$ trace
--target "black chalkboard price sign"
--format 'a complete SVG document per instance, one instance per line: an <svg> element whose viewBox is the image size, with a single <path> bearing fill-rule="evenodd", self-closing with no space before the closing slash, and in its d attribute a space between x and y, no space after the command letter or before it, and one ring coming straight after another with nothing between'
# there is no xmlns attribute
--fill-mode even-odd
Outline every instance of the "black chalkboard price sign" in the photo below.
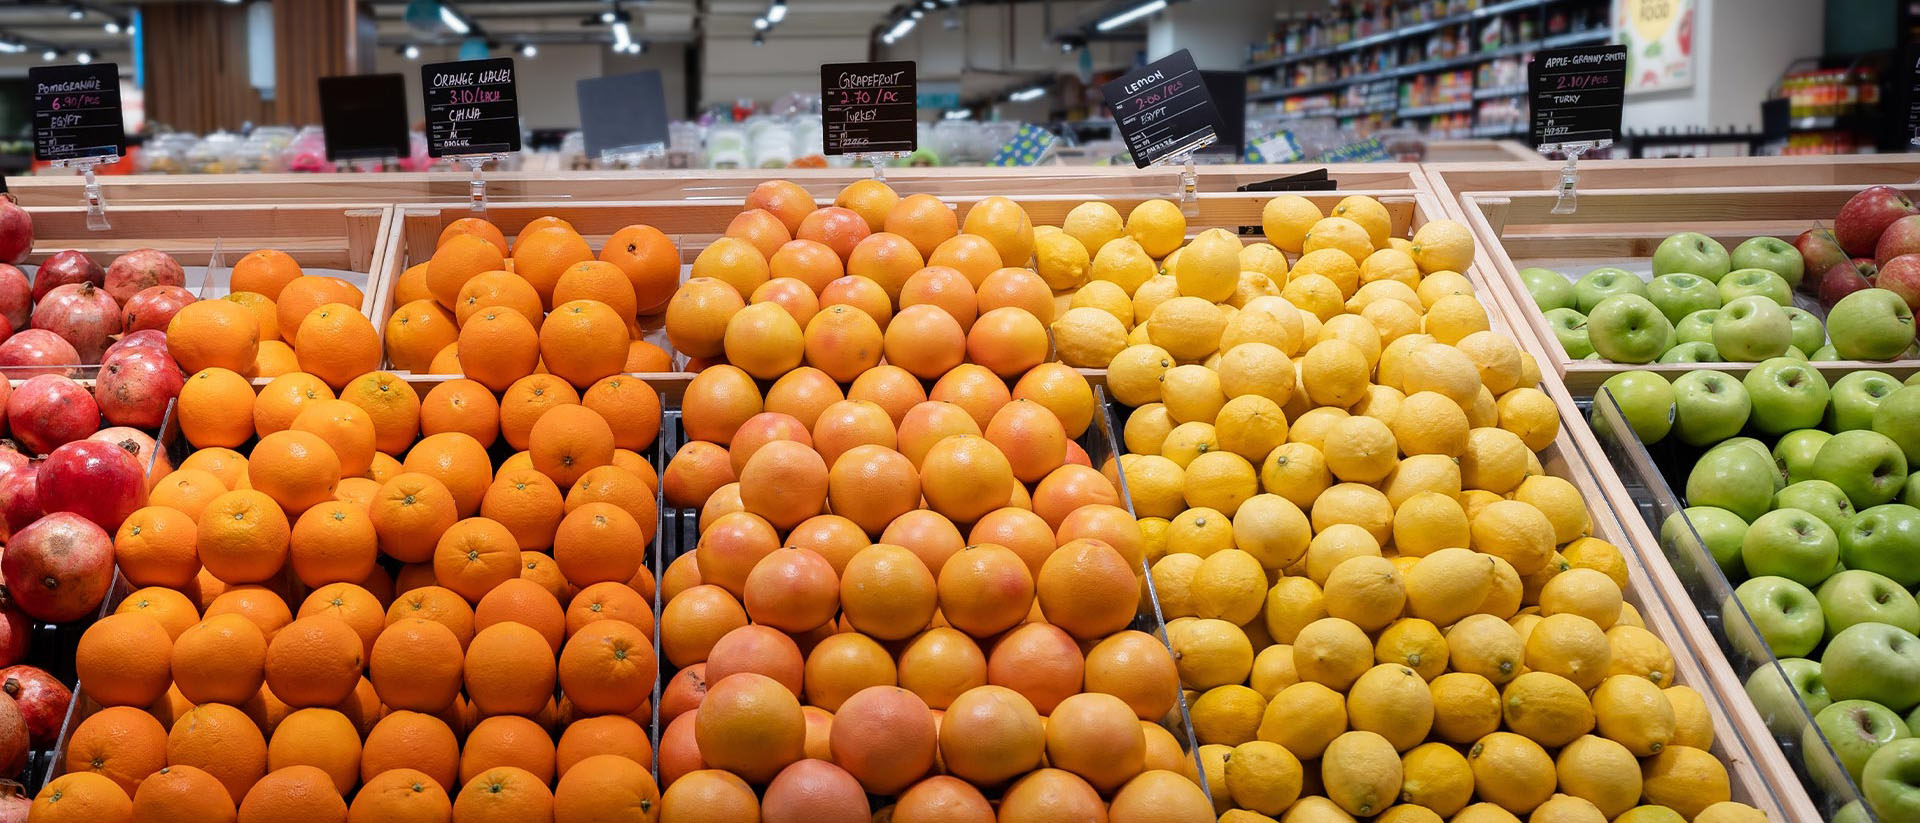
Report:
<svg viewBox="0 0 1920 823"><path fill-rule="evenodd" d="M117 64L112 62L29 68L29 80L33 90L35 157L41 161L58 161L124 155L126 145Z"/></svg>
<svg viewBox="0 0 1920 823"><path fill-rule="evenodd" d="M1137 166L1142 168L1187 154L1216 141L1220 119L1202 76L1188 50L1184 49L1102 85L1102 92Z"/></svg>
<svg viewBox="0 0 1920 823"><path fill-rule="evenodd" d="M405 157L410 153L410 139L407 127L404 78L400 73L323 77L318 81L323 131L328 161L381 160Z"/></svg>
<svg viewBox="0 0 1920 823"><path fill-rule="evenodd" d="M828 155L883 153L907 153L917 150L917 97L916 64L911 61L821 64L822 111L824 152Z"/></svg>
<svg viewBox="0 0 1920 823"><path fill-rule="evenodd" d="M1593 46L1541 51L1534 55L1528 69L1529 97L1532 109L1531 142L1534 147L1617 139L1620 129L1626 79L1627 54L1625 46Z"/></svg>
<svg viewBox="0 0 1920 823"><path fill-rule="evenodd" d="M1908 87L1907 133L1909 146L1920 149L1920 56L1915 56L1913 63L1907 66L1905 81Z"/></svg>
<svg viewBox="0 0 1920 823"><path fill-rule="evenodd" d="M425 103L429 156L435 157L516 152L522 147L513 61L510 57L431 64L421 66L422 86Z"/></svg>

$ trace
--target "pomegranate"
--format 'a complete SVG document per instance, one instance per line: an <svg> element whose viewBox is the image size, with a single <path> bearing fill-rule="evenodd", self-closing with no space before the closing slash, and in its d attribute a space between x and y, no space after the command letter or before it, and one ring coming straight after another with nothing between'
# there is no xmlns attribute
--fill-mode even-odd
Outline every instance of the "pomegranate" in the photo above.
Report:
<svg viewBox="0 0 1920 823"><path fill-rule="evenodd" d="M136 351L152 351L166 358L171 362L164 329L145 329L136 331L129 331L106 349L102 356L101 365L106 365L117 356Z"/></svg>
<svg viewBox="0 0 1920 823"><path fill-rule="evenodd" d="M4 477L17 469L27 466L30 462L28 458L15 449L9 441L0 441L0 477Z"/></svg>
<svg viewBox="0 0 1920 823"><path fill-rule="evenodd" d="M0 264L0 316L4 316L14 329L26 328L29 323L33 306L32 287L26 275L18 268L12 265Z"/></svg>
<svg viewBox="0 0 1920 823"><path fill-rule="evenodd" d="M122 327L121 307L113 296L89 283L58 286L36 305L32 319L34 328L52 331L73 345L85 363L96 363Z"/></svg>
<svg viewBox="0 0 1920 823"><path fill-rule="evenodd" d="M105 273L104 288L118 301L125 302L140 291L157 286L183 286L185 279L184 270L169 254L150 248L142 248L120 255L109 266Z"/></svg>
<svg viewBox="0 0 1920 823"><path fill-rule="evenodd" d="M102 430L90 436L87 440L114 444L128 451L147 473L150 479L148 488L174 469L164 450L160 448L153 437L138 429L126 426L113 426Z"/></svg>
<svg viewBox="0 0 1920 823"><path fill-rule="evenodd" d="M113 581L113 539L100 526L74 513L62 512L46 516L15 533L0 556L0 578L13 602L31 617L48 622L62 623L86 617L99 607Z"/></svg>
<svg viewBox="0 0 1920 823"><path fill-rule="evenodd" d="M65 250L48 257L36 270L33 280L32 301L37 304L46 294L58 286L86 282L99 286L104 283L105 271L84 254L76 250Z"/></svg>
<svg viewBox="0 0 1920 823"><path fill-rule="evenodd" d="M0 198L0 263L18 264L26 260L34 245L34 229L30 214L10 199Z"/></svg>
<svg viewBox="0 0 1920 823"><path fill-rule="evenodd" d="M145 289L129 298L123 307L123 328L127 331L150 329L164 330L179 310L197 299L192 293L182 287L162 285Z"/></svg>
<svg viewBox="0 0 1920 823"><path fill-rule="evenodd" d="M128 516L147 503L146 467L133 454L140 446L128 440L126 444L88 440L66 443L56 449L40 464L38 486L41 508L48 512L71 512L91 520L109 533L114 533Z"/></svg>
<svg viewBox="0 0 1920 823"><path fill-rule="evenodd" d="M32 801L21 784L11 781L0 781L0 823L27 823L32 806Z"/></svg>
<svg viewBox="0 0 1920 823"><path fill-rule="evenodd" d="M13 666L26 658L31 645L32 624L28 617L10 604L0 601L0 662L8 666Z"/></svg>
<svg viewBox="0 0 1920 823"><path fill-rule="evenodd" d="M0 369L8 378L19 378L40 375L66 375L75 370L71 367L81 363L80 354L74 345L55 333L44 329L25 329L0 342Z"/></svg>
<svg viewBox="0 0 1920 823"><path fill-rule="evenodd" d="M13 700L0 700L0 774L15 775L25 769L30 752L30 734L22 709Z"/></svg>
<svg viewBox="0 0 1920 823"><path fill-rule="evenodd" d="M184 378L176 364L169 358L145 353L141 350L134 350L114 358L100 369L93 395L106 421L113 425L157 429L162 423L169 401L178 396L184 384Z"/></svg>
<svg viewBox="0 0 1920 823"><path fill-rule="evenodd" d="M4 516L4 523L0 523L8 535L18 532L42 517L37 495L37 467L29 464L0 477L0 516Z"/></svg>
<svg viewBox="0 0 1920 823"><path fill-rule="evenodd" d="M30 665L14 665L0 670L0 690L13 698L24 717L33 747L38 748L49 747L56 742L72 698L72 691L57 678L44 670Z"/></svg>
<svg viewBox="0 0 1920 823"><path fill-rule="evenodd" d="M16 439L32 454L45 454L66 443L82 439L98 430L100 417L98 407L91 395L76 382L66 377L53 375L40 375L27 380L15 389L7 404L8 423Z"/></svg>

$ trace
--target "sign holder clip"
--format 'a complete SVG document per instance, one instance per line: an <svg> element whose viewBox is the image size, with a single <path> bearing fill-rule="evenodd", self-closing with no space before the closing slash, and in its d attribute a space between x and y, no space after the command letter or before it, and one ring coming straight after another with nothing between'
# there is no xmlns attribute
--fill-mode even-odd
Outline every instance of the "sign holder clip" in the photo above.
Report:
<svg viewBox="0 0 1920 823"><path fill-rule="evenodd" d="M82 171L84 182L83 197L87 210L87 226L90 230L99 231L112 229L106 214L106 201L95 172L96 165L116 163L120 159L118 153L101 156L56 160L52 162L52 166L64 168L78 168Z"/></svg>
<svg viewBox="0 0 1920 823"><path fill-rule="evenodd" d="M1189 218L1197 218L1199 214L1197 195L1198 191L1198 179L1192 150L1183 153L1180 158L1185 163L1181 174L1180 203L1182 214Z"/></svg>
<svg viewBox="0 0 1920 823"><path fill-rule="evenodd" d="M871 170L871 179L876 182L886 183L886 178L885 172L886 164L889 160L904 158L911 155L907 152L863 152L850 155L859 160L863 160L870 164Z"/></svg>
<svg viewBox="0 0 1920 823"><path fill-rule="evenodd" d="M487 208L487 188L483 173L484 165L489 161L502 161L509 155L503 153L478 154L460 155L453 158L468 169L469 175L470 210L476 213L484 213Z"/></svg>
<svg viewBox="0 0 1920 823"><path fill-rule="evenodd" d="M1551 214L1574 214L1577 208L1577 188L1578 175L1577 162L1587 152L1610 147L1614 141L1607 139L1588 141L1576 141L1554 144L1544 144L1538 148L1543 153L1561 151L1567 156L1560 170L1561 178L1557 187L1558 199L1551 210Z"/></svg>

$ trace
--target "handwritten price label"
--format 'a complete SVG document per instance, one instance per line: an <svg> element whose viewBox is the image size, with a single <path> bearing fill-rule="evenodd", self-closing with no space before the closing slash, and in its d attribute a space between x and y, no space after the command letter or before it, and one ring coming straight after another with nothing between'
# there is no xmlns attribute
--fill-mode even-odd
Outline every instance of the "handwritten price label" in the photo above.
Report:
<svg viewBox="0 0 1920 823"><path fill-rule="evenodd" d="M511 57L422 65L422 88L426 105L429 156L513 153L521 148L521 140L513 62Z"/></svg>
<svg viewBox="0 0 1920 823"><path fill-rule="evenodd" d="M35 156L39 160L52 161L124 155L126 142L119 91L118 66L112 63L95 63L83 65L37 67L28 71L34 97Z"/></svg>
<svg viewBox="0 0 1920 823"><path fill-rule="evenodd" d="M1100 87L1137 166L1141 168L1183 156L1214 141L1221 121L1202 78L1188 50L1182 50Z"/></svg>
<svg viewBox="0 0 1920 823"><path fill-rule="evenodd" d="M917 90L915 63L908 61L829 64L821 65L823 148L827 155L863 153L904 153L917 150Z"/></svg>
<svg viewBox="0 0 1920 823"><path fill-rule="evenodd" d="M1531 137L1534 146L1615 140L1619 134L1626 79L1626 49L1621 46L1597 46L1537 52L1529 65L1529 92L1532 105Z"/></svg>

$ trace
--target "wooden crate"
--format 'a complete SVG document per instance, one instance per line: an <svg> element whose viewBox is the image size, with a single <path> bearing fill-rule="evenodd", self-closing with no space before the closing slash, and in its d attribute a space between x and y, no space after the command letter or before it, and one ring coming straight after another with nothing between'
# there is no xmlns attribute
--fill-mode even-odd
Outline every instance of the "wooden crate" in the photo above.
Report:
<svg viewBox="0 0 1920 823"><path fill-rule="evenodd" d="M1486 276L1496 285L1507 312L1521 320L1522 336L1543 365L1550 364L1575 395L1590 396L1607 377L1627 371L1656 371L1671 377L1705 367L1742 376L1754 363L1631 364L1569 358L1554 337L1544 315L1536 307L1520 279L1519 270L1532 266L1552 268L1573 279L1598 266L1617 266L1646 275L1657 244L1675 231L1699 231L1731 248L1751 236L1773 236L1789 240L1808 229L1828 224L1860 186L1845 185L1668 191L1627 189L1590 192L1579 195L1579 211L1572 215L1552 215L1556 194L1541 192L1483 192L1461 196L1459 205L1479 244ZM1814 364L1830 381L1850 371L1876 368L1902 377L1920 368L1920 358L1889 361L1825 361ZM1824 318L1824 310L1806 295L1798 295L1796 304Z"/></svg>
<svg viewBox="0 0 1920 823"><path fill-rule="evenodd" d="M1586 160L1578 163L1580 192L1614 189L1693 189L1736 186L1809 186L1897 184L1920 179L1920 154L1862 154L1827 156L1681 158L1630 160ZM1431 186L1453 209L1461 196L1482 192L1551 191L1559 185L1561 163L1537 156L1517 162L1428 162L1420 165Z"/></svg>

